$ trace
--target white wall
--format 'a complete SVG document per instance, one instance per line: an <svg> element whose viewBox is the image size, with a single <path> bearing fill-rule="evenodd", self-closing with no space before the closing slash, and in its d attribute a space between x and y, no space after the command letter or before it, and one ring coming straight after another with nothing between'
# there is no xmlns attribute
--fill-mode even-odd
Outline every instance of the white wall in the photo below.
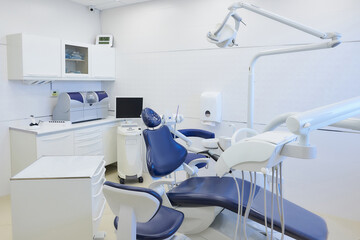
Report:
<svg viewBox="0 0 360 240"><path fill-rule="evenodd" d="M86 7L68 1L58 0L15 0L1 0L0 17L0 99L0 143L1 147L0 156L0 196L9 194L10 162L10 157L9 134L8 128L10 124L20 121L30 121L27 119L32 114L38 117L43 116L44 119L52 114L52 110L57 98L50 98L50 84L31 86L15 81L8 81L7 76L6 53L6 35L10 34L23 32L37 35L50 36L72 41L88 43L93 43L97 34L101 31L100 24L99 13L90 12ZM60 91L101 90L101 83L54 83L53 88Z"/></svg>
<svg viewBox="0 0 360 240"><path fill-rule="evenodd" d="M238 11L248 27L241 26L239 37L239 47L230 49L217 49L205 40L205 35L217 23L222 21L232 0L159 0L121 8L106 10L101 13L102 32L114 34L117 51L117 83L103 83L104 88L113 95L142 95L145 99L145 105L152 107L159 112L174 112L178 104L187 121L181 127L199 127L199 117L200 95L203 91L220 91L223 95L223 123L214 129L218 135L231 134L233 128L228 125L233 122L239 127L246 119L246 107L248 66L252 56L259 51L292 44L320 42L317 38L243 10ZM360 45L359 19L360 2L353 0L338 1L330 0L311 1L281 0L249 0L248 2L326 32L337 31L343 35L343 44L333 49L266 57L259 60L255 70L255 121L259 129L278 114L290 111L302 111L359 95L360 85L359 77ZM357 206L360 200L360 192L352 186L358 182L355 170L360 167L357 157L359 153L355 143L359 138L358 134L342 133L317 132L312 134L311 143L318 145L319 159L309 161L289 159L285 165L285 182L286 198L314 211L356 220L360 220L360 210Z"/></svg>

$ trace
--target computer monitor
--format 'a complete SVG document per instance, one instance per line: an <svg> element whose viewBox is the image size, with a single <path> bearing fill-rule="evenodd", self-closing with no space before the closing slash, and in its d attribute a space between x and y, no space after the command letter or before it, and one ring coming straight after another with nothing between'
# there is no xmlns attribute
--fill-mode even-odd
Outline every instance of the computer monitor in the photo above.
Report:
<svg viewBox="0 0 360 240"><path fill-rule="evenodd" d="M143 98L141 97L116 97L116 118L140 118L141 113L143 108Z"/></svg>

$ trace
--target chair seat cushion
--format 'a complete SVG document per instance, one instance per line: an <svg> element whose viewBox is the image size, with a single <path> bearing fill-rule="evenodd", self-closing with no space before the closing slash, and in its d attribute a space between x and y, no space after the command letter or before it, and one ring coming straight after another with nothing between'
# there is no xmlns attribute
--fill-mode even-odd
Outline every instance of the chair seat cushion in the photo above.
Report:
<svg viewBox="0 0 360 240"><path fill-rule="evenodd" d="M223 207L236 213L238 210L238 202L236 185L233 179L228 177L221 178L217 177L194 177L184 181L178 186L169 191L167 195L174 206L194 207L205 206L216 206ZM324 220L318 216L284 199L285 229L285 234L296 239L323 240L327 239L328 230ZM250 219L264 225L264 188L256 187L255 195L249 217ZM274 197L274 229L281 232L281 223L276 204L276 194ZM267 217L268 226L270 226L271 216L271 192L266 191ZM242 207L244 213L246 207L249 195L250 183L244 180L244 199ZM241 192L242 180L237 179Z"/></svg>
<svg viewBox="0 0 360 240"><path fill-rule="evenodd" d="M188 164L192 161L196 159L204 158L208 158L206 156L201 154L191 153L188 152L188 153L184 162L187 164ZM200 164L196 164L196 167L200 169L201 168L205 167L206 165L206 163L198 163Z"/></svg>
<svg viewBox="0 0 360 240"><path fill-rule="evenodd" d="M151 240L158 239L165 239L171 237L178 230L182 223L184 218L184 214L176 210L163 206L162 205L156 215L152 219L145 223L137 223L137 239ZM118 217L115 217L114 221L114 225L116 229L119 223ZM121 220L120 223L121 225Z"/></svg>

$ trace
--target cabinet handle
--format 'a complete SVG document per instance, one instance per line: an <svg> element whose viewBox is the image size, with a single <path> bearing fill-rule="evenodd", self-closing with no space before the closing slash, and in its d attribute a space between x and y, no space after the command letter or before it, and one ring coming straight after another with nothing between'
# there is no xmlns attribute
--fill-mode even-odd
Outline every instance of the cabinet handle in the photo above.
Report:
<svg viewBox="0 0 360 240"><path fill-rule="evenodd" d="M83 141L92 140L101 138L101 134L99 134L93 135L95 134L91 135L77 136L75 138L75 141L81 141L79 142Z"/></svg>
<svg viewBox="0 0 360 240"><path fill-rule="evenodd" d="M98 182L91 184L95 186L96 185L101 182L101 181L105 179L104 177L104 173L102 174L103 176L97 181ZM105 172L105 171L104 170L104 172Z"/></svg>
<svg viewBox="0 0 360 240"><path fill-rule="evenodd" d="M101 166L98 171L94 174L94 177L100 174L100 173L103 169L105 165L106 161L104 159L101 164Z"/></svg>
<svg viewBox="0 0 360 240"><path fill-rule="evenodd" d="M96 132L102 131L102 129L100 128L96 128L98 129L86 130L79 130L74 133L77 135L86 135Z"/></svg>
<svg viewBox="0 0 360 240"><path fill-rule="evenodd" d="M102 192L103 188L103 186L102 186L101 187L97 193L93 195L93 198L95 198L99 196ZM104 182L105 182L105 178L101 178L101 179L103 182L101 185L103 185Z"/></svg>
<svg viewBox="0 0 360 240"><path fill-rule="evenodd" d="M32 76L47 77L60 77L60 75L54 74L38 73L26 73L28 74L24 74L24 76L28 76L32 77Z"/></svg>
<svg viewBox="0 0 360 240"><path fill-rule="evenodd" d="M42 139L40 137L40 140L44 141L48 141L57 140L69 137L71 137L71 135L64 135L60 136L50 137Z"/></svg>
<svg viewBox="0 0 360 240"><path fill-rule="evenodd" d="M90 146L98 144L101 144L101 141L99 140L97 140L89 143L79 144L75 147L80 148L81 148Z"/></svg>

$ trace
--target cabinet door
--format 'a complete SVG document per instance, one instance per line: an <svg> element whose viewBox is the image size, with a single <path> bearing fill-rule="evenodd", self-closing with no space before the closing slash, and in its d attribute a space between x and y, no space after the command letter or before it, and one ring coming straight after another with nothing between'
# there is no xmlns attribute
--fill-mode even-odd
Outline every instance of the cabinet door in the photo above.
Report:
<svg viewBox="0 0 360 240"><path fill-rule="evenodd" d="M110 80L114 80L115 78L115 67L116 69L115 60L115 48L111 48L107 46L95 45L93 46L92 47L92 77L97 79Z"/></svg>
<svg viewBox="0 0 360 240"><path fill-rule="evenodd" d="M84 44L76 43L65 41L63 41L62 46L62 60L63 58L62 70L63 76L67 78L85 78L85 79L90 77L91 69L90 58L91 60L91 49L89 44Z"/></svg>
<svg viewBox="0 0 360 240"><path fill-rule="evenodd" d="M61 61L60 55L61 43L60 39L38 36L32 35L22 34L23 73L23 77L39 77L43 78L48 77L61 77Z"/></svg>
<svg viewBox="0 0 360 240"><path fill-rule="evenodd" d="M73 132L69 131L70 132L67 132L52 134L47 135L38 137L37 139L38 153L37 151L38 158L42 156L52 156L56 155L65 156L74 155L74 145Z"/></svg>
<svg viewBox="0 0 360 240"><path fill-rule="evenodd" d="M111 164L117 161L117 124L108 124L110 125L106 125L103 134L103 143L104 153L106 164L107 165Z"/></svg>

